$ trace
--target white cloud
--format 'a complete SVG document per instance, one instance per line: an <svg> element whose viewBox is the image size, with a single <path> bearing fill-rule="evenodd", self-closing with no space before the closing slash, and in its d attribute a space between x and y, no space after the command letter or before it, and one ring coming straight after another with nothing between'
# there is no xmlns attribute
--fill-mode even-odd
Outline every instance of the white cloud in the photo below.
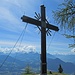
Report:
<svg viewBox="0 0 75 75"><path fill-rule="evenodd" d="M10 48L9 46L8 48L3 48L3 47L0 47L0 52L3 52L3 53L9 53L10 51L11 53L15 53L15 52L23 52L24 54L25 52L27 53L32 51L35 52L36 48L36 47L31 45L30 46L21 46L21 47L18 46L14 48ZM12 52L11 51L12 51Z"/></svg>
<svg viewBox="0 0 75 75"><path fill-rule="evenodd" d="M74 53L70 52L71 51L65 52L59 51L61 52L57 51L52 51L54 52L50 52L50 54L55 55L74 55Z"/></svg>
<svg viewBox="0 0 75 75"><path fill-rule="evenodd" d="M75 48L74 48L70 51L73 53L75 53Z"/></svg>
<svg viewBox="0 0 75 75"><path fill-rule="evenodd" d="M16 42L13 41L2 41L0 40L0 52L9 53L13 49L13 51L12 52L30 52L33 51L33 52L39 52L39 50L38 50L41 47L35 43L35 44L28 42L27 43L26 42L24 43L22 42L22 44L20 44L20 42L17 43L16 46L15 46L15 44ZM15 46L15 47L14 46ZM13 47L14 47L14 48ZM38 51L37 50L38 50Z"/></svg>
<svg viewBox="0 0 75 75"><path fill-rule="evenodd" d="M75 55L75 49L74 47L71 51L69 47L69 50L65 49L58 51L60 50L57 50L49 52L50 54L57 55Z"/></svg>
<svg viewBox="0 0 75 75"><path fill-rule="evenodd" d="M0 5L0 20L1 20L0 24L3 24L0 26L1 29L12 31L15 32L16 30L18 32L23 29L22 20L20 18L24 14L24 11L25 11L26 14L28 13L28 14L31 14L30 11L34 14L34 10L36 9L34 8L36 4L35 4L35 1L29 0L26 1L26 0L24 1L24 0L2 0L2 2L0 4L2 3L2 5ZM12 11L13 10L13 6L14 6L14 11ZM19 12L19 14L17 14ZM29 5L30 2L30 5ZM4 24L7 23L7 24ZM17 5L15 6L15 5ZM25 10L23 11L23 10ZM16 14L16 16L15 15ZM6 22L4 23L4 22ZM37 1L37 0L36 1ZM36 2L37 3L37 2ZM33 12L32 12L33 11ZM17 13L16 13L17 12ZM15 13L15 14L14 14ZM18 18L19 17L19 18Z"/></svg>
<svg viewBox="0 0 75 75"><path fill-rule="evenodd" d="M22 27L20 20L19 22L19 18L18 20L17 17L8 9L4 7L0 7L0 20L1 20L0 24L3 24L1 25L0 26L0 28L6 30L14 32L18 32L22 30L23 29L23 25ZM6 23L8 24L5 24Z"/></svg>
<svg viewBox="0 0 75 75"><path fill-rule="evenodd" d="M31 45L27 46L22 47L22 51L24 52L28 52L32 51L35 52L36 48L35 46ZM21 49L20 48L20 50L21 50Z"/></svg>
<svg viewBox="0 0 75 75"><path fill-rule="evenodd" d="M19 24L19 21L18 20L10 10L4 7L0 7L0 19L3 20L1 19L7 20L12 23Z"/></svg>

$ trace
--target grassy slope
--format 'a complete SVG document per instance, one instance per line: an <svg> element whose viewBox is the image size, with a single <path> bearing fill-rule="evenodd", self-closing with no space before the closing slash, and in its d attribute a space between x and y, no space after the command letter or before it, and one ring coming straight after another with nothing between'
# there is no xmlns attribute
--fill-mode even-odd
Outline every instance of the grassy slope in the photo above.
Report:
<svg viewBox="0 0 75 75"><path fill-rule="evenodd" d="M51 74L46 74L49 75L67 75L69 74L60 73L54 72ZM22 74L25 75L41 75L39 74Z"/></svg>
<svg viewBox="0 0 75 75"><path fill-rule="evenodd" d="M68 74L60 73L55 72L51 74L47 74L50 75L66 75Z"/></svg>

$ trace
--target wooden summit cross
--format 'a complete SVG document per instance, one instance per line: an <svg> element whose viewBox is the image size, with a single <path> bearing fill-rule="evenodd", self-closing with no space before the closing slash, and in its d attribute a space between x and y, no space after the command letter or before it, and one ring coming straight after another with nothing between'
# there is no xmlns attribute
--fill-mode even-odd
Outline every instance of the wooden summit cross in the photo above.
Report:
<svg viewBox="0 0 75 75"><path fill-rule="evenodd" d="M41 28L41 75L47 75L47 68L46 55L46 28L56 31L60 30L59 29L59 28L48 23L46 23L45 9L44 5L41 5L41 21L39 21L37 20L23 15L23 17L21 17L22 21L25 22L38 26L42 27Z"/></svg>

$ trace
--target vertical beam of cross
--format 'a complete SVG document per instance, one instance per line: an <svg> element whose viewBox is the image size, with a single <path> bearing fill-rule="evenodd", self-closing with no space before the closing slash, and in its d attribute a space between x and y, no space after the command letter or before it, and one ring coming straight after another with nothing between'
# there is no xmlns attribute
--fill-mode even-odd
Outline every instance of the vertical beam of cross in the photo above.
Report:
<svg viewBox="0 0 75 75"><path fill-rule="evenodd" d="M47 69L46 56L46 23L45 22L46 18L45 13L45 8L43 4L41 7L41 73L42 75L46 75L47 73Z"/></svg>

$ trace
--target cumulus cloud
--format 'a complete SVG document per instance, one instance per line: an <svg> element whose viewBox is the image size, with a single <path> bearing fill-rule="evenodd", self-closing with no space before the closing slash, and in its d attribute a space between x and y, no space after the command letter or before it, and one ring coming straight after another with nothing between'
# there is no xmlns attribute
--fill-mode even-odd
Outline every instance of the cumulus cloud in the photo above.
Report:
<svg viewBox="0 0 75 75"><path fill-rule="evenodd" d="M7 53L11 52L12 50L12 53L19 52L27 53L32 51L35 52L36 48L37 47L33 46L29 45L30 46L24 46L12 48L7 47L9 48L4 48L0 47L0 52Z"/></svg>
<svg viewBox="0 0 75 75"><path fill-rule="evenodd" d="M35 52L36 48L35 46L30 45L28 46L17 47L17 52L27 52L27 53L32 51Z"/></svg>

